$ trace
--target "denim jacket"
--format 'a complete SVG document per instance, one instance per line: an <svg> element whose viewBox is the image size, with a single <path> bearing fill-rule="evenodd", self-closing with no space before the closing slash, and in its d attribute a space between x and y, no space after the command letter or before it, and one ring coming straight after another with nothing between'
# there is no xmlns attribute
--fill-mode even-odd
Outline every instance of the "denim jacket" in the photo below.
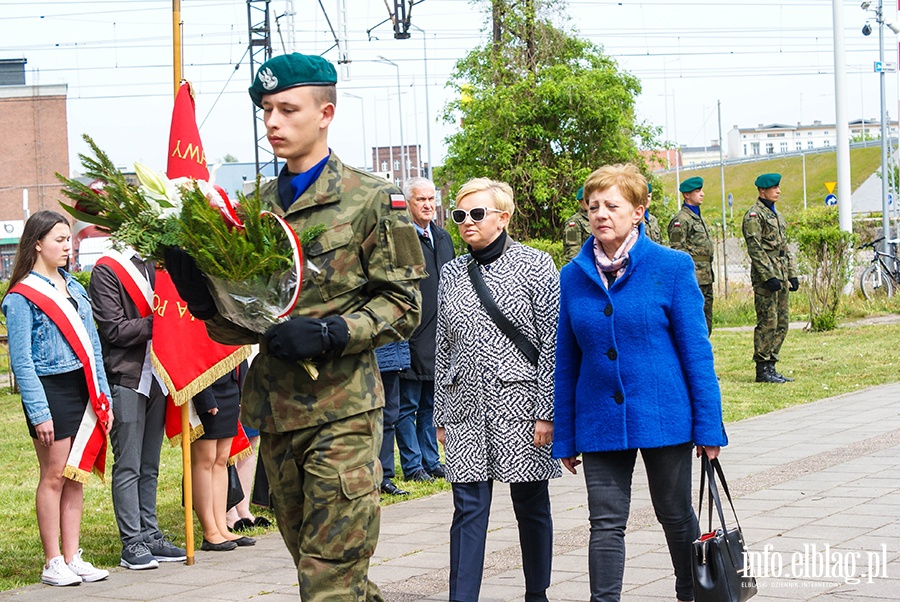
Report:
<svg viewBox="0 0 900 602"><path fill-rule="evenodd" d="M82 364L57 326L45 313L22 295L11 293L2 300L2 311L6 316L11 366L17 380L26 414L31 424L37 425L52 418L43 387L38 377L69 372L81 368ZM65 271L60 269L71 297L76 300L79 314L91 340L97 368L97 373L100 389L111 402L112 398L103 366L100 340L94 323L90 301L84 288ZM36 275L47 280L44 276L31 272Z"/></svg>

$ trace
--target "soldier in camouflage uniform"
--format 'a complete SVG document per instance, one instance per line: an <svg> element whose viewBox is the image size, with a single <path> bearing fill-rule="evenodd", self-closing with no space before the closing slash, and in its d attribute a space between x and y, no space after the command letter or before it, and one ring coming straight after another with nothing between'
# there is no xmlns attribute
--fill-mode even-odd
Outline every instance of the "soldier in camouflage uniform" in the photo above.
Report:
<svg viewBox="0 0 900 602"><path fill-rule="evenodd" d="M581 209L569 218L566 222L563 234L564 256L567 262L577 255L586 241L592 234L591 228L587 214L587 205L583 197L583 186L576 192L576 198L580 204Z"/></svg>
<svg viewBox="0 0 900 602"><path fill-rule="evenodd" d="M645 223L645 232L650 239L661 245L662 241L660 226L657 218L649 213L649 206L652 199L652 186L649 182L647 185L648 189L647 204L646 202L644 215Z"/></svg>
<svg viewBox="0 0 900 602"><path fill-rule="evenodd" d="M759 197L743 217L742 229L751 263L751 278L754 294L757 323L754 332L754 353L753 358L756 363L756 382L781 383L792 381L775 370L775 364L779 359L779 352L788 330L789 322L788 290L796 291L799 287L795 264L788 247L784 218L777 213L774 206L780 195L781 174L762 174L755 180Z"/></svg>
<svg viewBox="0 0 900 602"><path fill-rule="evenodd" d="M260 343L260 352L247 374L242 401L242 422L260 430L260 453L268 476L278 526L298 568L300 598L306 602L384 600L377 586L368 579L369 560L377 544L379 529L380 450L384 393L373 348L409 337L419 324L421 299L416 282L425 276L423 256L416 232L408 217L404 195L389 182L343 164L327 145L327 129L334 114L336 71L324 58L294 54L275 57L262 65L249 91L253 102L264 110L267 135L276 155L287 161L277 180L266 184L261 190L262 206L284 217L301 238L314 236L304 247L303 288L290 320L271 327L263 337L233 325L207 306L213 298L185 283L181 267L172 277L196 318L206 319L211 338L226 344ZM312 358L320 374L314 381L297 361Z"/></svg>
<svg viewBox="0 0 900 602"><path fill-rule="evenodd" d="M704 198L703 179L699 177L691 177L682 182L679 189L683 196L683 203L681 208L668 225L669 244L671 248L687 252L694 260L696 277L704 299L704 312L708 328L708 334L711 334L712 326L713 287L714 277L713 264L714 246L707 227L700 214L700 206Z"/></svg>

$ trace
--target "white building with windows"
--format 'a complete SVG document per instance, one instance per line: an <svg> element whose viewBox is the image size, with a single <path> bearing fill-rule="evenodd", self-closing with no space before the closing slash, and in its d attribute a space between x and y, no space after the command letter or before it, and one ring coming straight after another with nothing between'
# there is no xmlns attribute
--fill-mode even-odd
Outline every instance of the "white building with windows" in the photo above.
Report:
<svg viewBox="0 0 900 602"><path fill-rule="evenodd" d="M748 128L740 128L736 124L728 134L728 158L736 158L808 151L835 146L837 141L837 132L835 124L823 124L820 120L808 125L797 124L797 126L777 123ZM880 122L874 119L858 119L849 123L851 141L880 138ZM898 121L890 121L888 135L890 139L897 136Z"/></svg>

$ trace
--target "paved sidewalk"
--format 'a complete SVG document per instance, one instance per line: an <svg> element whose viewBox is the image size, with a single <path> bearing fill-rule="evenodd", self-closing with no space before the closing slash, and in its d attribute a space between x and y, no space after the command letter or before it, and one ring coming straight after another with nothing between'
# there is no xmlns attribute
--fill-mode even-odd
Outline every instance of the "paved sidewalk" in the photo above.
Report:
<svg viewBox="0 0 900 602"><path fill-rule="evenodd" d="M750 550L757 555L760 590L755 600L900 600L900 383L865 390L731 424L728 429L731 443L721 456ZM278 534L261 537L257 546L226 553L197 552L196 565L169 564L152 571L114 570L108 581L68 588L55 588L39 585L0 593L0 599L43 602L71 600L242 600L261 597L268 602L297 600L297 577ZM380 542L372 562L371 577L380 585L388 601L448 600L449 526L452 510L451 496L447 493L384 507ZM585 601L589 596L587 569L587 507L581 474L554 480L551 486L555 531L553 584L547 594L553 601ZM627 538L624 601L674 600L674 582L662 532L653 515L642 467L639 461ZM488 602L522 600L524 582L519 565L518 536L506 486L497 486L487 544L488 551L481 601Z"/></svg>

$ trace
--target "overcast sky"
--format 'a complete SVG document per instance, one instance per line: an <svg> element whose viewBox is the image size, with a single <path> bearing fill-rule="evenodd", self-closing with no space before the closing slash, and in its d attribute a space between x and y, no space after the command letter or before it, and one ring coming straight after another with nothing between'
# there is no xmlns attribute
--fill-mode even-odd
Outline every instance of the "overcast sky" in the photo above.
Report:
<svg viewBox="0 0 900 602"><path fill-rule="evenodd" d="M723 137L733 125L754 126L761 123L834 122L832 3L827 0L568 1L562 26L598 44L626 70L642 80L643 91L638 100L639 117L663 128L663 137L688 146L702 146L718 136L716 104L722 102ZM173 90L171 0L64 0L37 2L0 0L0 58L27 58L27 84L68 84L68 119L72 169L77 169L76 154L85 150L80 135L87 132L123 167L137 161L164 169ZM331 128L329 145L349 164L364 165L364 146L400 144L400 104L404 143L422 145L427 160L426 135L430 115L433 162L440 164L445 152L443 140L453 128L437 118L451 94L444 86L457 60L486 39L483 4L459 0L423 0L412 9L413 34L411 40L395 41L386 15L385 0L324 0L307 0L272 0L270 11L282 30L273 34L276 54L284 48L339 59L328 19L348 49L350 78L340 80L337 118ZM192 81L197 93L197 117L209 161L231 154L243 161L253 161L252 106L246 93L249 82L247 3L243 0L182 0L184 77ZM849 119L879 117L878 77L872 70L878 55L877 25L856 0L843 2L844 10ZM888 75L888 106L892 119L897 117L897 74ZM886 60L897 62L897 36L885 29ZM336 8L341 1L348 7L347 38L343 40ZM867 38L860 32L868 17L875 31ZM377 59L382 55L399 66L400 95L397 82L398 69ZM286 9L293 5L293 36ZM889 18L894 19L896 7L888 1Z"/></svg>

